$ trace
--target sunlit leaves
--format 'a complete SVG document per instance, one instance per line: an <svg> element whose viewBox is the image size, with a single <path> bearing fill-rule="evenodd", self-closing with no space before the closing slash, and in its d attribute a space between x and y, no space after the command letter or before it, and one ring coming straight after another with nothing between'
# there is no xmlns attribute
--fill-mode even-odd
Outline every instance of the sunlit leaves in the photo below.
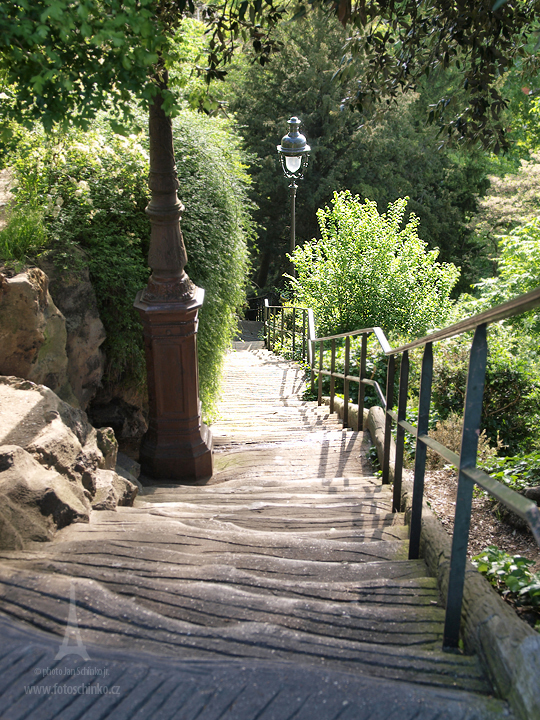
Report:
<svg viewBox="0 0 540 720"><path fill-rule="evenodd" d="M451 264L437 262L438 250L427 250L426 244L418 237L418 219L412 215L404 222L407 199L400 199L389 205L386 214L379 214L376 203L355 197L347 191L334 194L332 205L318 211L321 238L296 248L293 257L297 277L292 282L295 298L315 310L322 335L380 325L388 333L415 337L443 324L450 307L449 295L459 276L459 270Z"/></svg>

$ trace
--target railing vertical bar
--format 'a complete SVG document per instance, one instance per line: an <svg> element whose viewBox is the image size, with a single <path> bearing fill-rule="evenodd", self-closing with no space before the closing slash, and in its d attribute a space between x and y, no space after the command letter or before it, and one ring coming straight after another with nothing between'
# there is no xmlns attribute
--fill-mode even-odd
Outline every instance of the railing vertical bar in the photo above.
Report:
<svg viewBox="0 0 540 720"><path fill-rule="evenodd" d="M302 359L305 363L306 357L307 333L306 334L307 322L307 310L302 310Z"/></svg>
<svg viewBox="0 0 540 720"><path fill-rule="evenodd" d="M264 337L265 347L270 350L269 344L268 329L268 301L265 297L263 307Z"/></svg>
<svg viewBox="0 0 540 720"><path fill-rule="evenodd" d="M343 427L345 428L349 427L349 381L347 378L349 374L350 354L350 338L348 335L345 340L345 350L344 373L345 376L344 383L343 417Z"/></svg>
<svg viewBox="0 0 540 720"><path fill-rule="evenodd" d="M335 339L331 341L331 365L330 388L330 413L334 412L335 386L335 375L334 377L335 370L336 348L336 341Z"/></svg>
<svg viewBox="0 0 540 720"><path fill-rule="evenodd" d="M402 477L404 445L405 430L398 424L397 429L393 497L393 512L401 512L401 499ZM408 392L409 370L409 354L407 350L402 354L400 369L400 377L398 399L398 422L406 419L406 413Z"/></svg>
<svg viewBox="0 0 540 720"><path fill-rule="evenodd" d="M471 348L465 402L455 516L448 590L443 644L444 648L457 648L459 643L459 635L463 594L474 482L465 476L461 470L476 467L477 450L481 419L487 357L486 324L481 324L476 330Z"/></svg>
<svg viewBox="0 0 540 720"><path fill-rule="evenodd" d="M314 395L315 392L315 341L314 343L315 335L315 330L314 315L312 309L308 309L307 314L308 335L307 348L311 379L311 390Z"/></svg>
<svg viewBox="0 0 540 720"><path fill-rule="evenodd" d="M417 430L418 435L416 445L413 494L411 514L409 554L409 559L418 559L419 553L425 472L426 454L426 445L420 440L420 436L428 434L433 368L433 354L432 343L430 342L425 345L422 363L420 386L419 407Z"/></svg>
<svg viewBox="0 0 540 720"><path fill-rule="evenodd" d="M391 355L388 360L387 374L386 397L385 426L384 452L383 457L382 484L390 484L390 450L391 446L392 418L390 414L394 403L394 389L395 367L395 356Z"/></svg>
<svg viewBox="0 0 540 720"><path fill-rule="evenodd" d="M296 308L293 307L292 312L292 350L293 360L295 357L296 335Z"/></svg>
<svg viewBox="0 0 540 720"><path fill-rule="evenodd" d="M273 320L273 324L272 331L273 329L272 338L272 350L274 349L276 340L276 307L275 309L274 307L272 316Z"/></svg>
<svg viewBox="0 0 540 720"><path fill-rule="evenodd" d="M358 425L357 430L359 431L363 430L364 403L365 395L365 387L362 381L366 375L367 345L367 341L368 337L366 333L362 335L361 355L359 371L358 409Z"/></svg>
<svg viewBox="0 0 540 720"><path fill-rule="evenodd" d="M284 323L285 309L283 306L281 309L280 336L281 350L282 354L283 352L284 340Z"/></svg>
<svg viewBox="0 0 540 720"><path fill-rule="evenodd" d="M318 387L318 405L321 406L322 404L322 383L323 377L321 372L323 368L323 356L324 350L322 341L320 341L319 346L319 364Z"/></svg>

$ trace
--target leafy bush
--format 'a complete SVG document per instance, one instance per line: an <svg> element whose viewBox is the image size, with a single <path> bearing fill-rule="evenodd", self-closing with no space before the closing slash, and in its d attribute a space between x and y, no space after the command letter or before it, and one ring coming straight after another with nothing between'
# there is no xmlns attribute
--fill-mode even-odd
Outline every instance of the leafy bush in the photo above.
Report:
<svg viewBox="0 0 540 720"><path fill-rule="evenodd" d="M107 332L105 346L107 365L105 383L142 387L146 379L141 325L133 304L136 293L146 284L150 272L147 263L150 227L144 211L149 199L147 184L148 158L145 136L123 137L112 132L106 120L94 123L92 130L45 134L39 127L24 134L12 161L18 182L16 190L17 206L22 213L31 210L42 215L46 244L59 268L68 273L76 272L82 247L96 293L100 315ZM245 196L246 177L235 138L225 122L202 117L186 111L174 120L174 133L178 156L179 194L186 207L182 225L189 259L187 270L192 280L206 290L205 303L201 311L198 342L201 397L206 418L213 414L223 355L229 345L235 323L235 313L243 301L247 268L246 240L251 228ZM8 259L6 251L0 259Z"/></svg>
<svg viewBox="0 0 540 720"><path fill-rule="evenodd" d="M540 406L540 385L535 368L528 358L516 351L515 340L505 327L491 326L490 333L481 429L485 432L492 446L502 444L505 454L531 451L535 444L535 428L539 426ZM434 357L434 379L432 401L433 408L443 420L453 413L462 414L465 400L470 344L470 338L462 336L438 344Z"/></svg>
<svg viewBox="0 0 540 720"><path fill-rule="evenodd" d="M504 483L516 491L520 491L530 487L534 487L540 485L540 452L536 452L518 456L494 457L489 459L484 465L484 469L497 480Z"/></svg>
<svg viewBox="0 0 540 720"><path fill-rule="evenodd" d="M429 430L430 437L437 441L452 451L459 455L461 449L461 445L463 425L463 417L455 413L451 413L446 419L436 422L435 427ZM497 451L496 447L491 447L488 441L485 430L480 435L478 442L478 462L485 466L485 463L496 457ZM434 451L428 448L427 451L427 460L426 464L428 469L440 469L446 464L445 460Z"/></svg>
<svg viewBox="0 0 540 720"><path fill-rule="evenodd" d="M471 559L473 563L481 573L485 575L492 585L505 595L511 593L515 601L521 605L530 605L536 608L540 608L540 573L532 573L529 568L536 563L533 561L518 555L512 556L500 550L495 546L489 546ZM540 629L540 619L537 624Z"/></svg>
<svg viewBox="0 0 540 720"><path fill-rule="evenodd" d="M319 334L331 334L378 325L387 333L413 337L424 334L431 328L443 325L450 308L449 295L460 273L454 265L437 262L438 250L429 250L417 234L418 220L413 214L402 228L407 200L402 198L388 205L388 213L380 215L374 202L361 200L347 191L334 194L333 205L317 212L322 237L296 248L292 258L298 278L291 280L296 301L314 309L317 318Z"/></svg>

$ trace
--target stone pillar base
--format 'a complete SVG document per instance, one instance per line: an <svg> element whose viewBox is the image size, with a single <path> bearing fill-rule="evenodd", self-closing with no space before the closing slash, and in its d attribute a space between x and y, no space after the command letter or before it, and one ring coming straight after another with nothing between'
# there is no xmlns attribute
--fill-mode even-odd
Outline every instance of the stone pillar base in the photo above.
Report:
<svg viewBox="0 0 540 720"><path fill-rule="evenodd" d="M140 463L143 474L154 480L182 483L196 482L211 477L213 471L212 456L212 436L209 428L202 423L199 396L196 335L198 323L198 311L202 304L204 293L201 289L192 287L192 293L180 300L161 300L147 289L138 293L134 306L138 311L143 322L148 382L149 408L149 428L142 440L140 452Z"/></svg>

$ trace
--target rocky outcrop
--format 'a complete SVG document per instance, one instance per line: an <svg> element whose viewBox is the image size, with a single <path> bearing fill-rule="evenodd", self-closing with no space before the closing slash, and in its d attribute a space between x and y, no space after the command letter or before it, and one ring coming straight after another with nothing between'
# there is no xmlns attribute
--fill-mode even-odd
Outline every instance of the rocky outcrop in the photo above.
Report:
<svg viewBox="0 0 540 720"><path fill-rule="evenodd" d="M87 522L92 508L114 510L117 505L131 505L138 491L137 486L114 471L117 455L117 445L112 430L108 428L97 430L90 425L84 412L64 402L48 388L19 378L0 376L0 530L0 549L13 549L21 547L27 542L50 539L56 530L72 522Z"/></svg>
<svg viewBox="0 0 540 720"><path fill-rule="evenodd" d="M69 402L77 402L73 396L67 377L68 361L66 350L67 335L64 317L54 304L48 289L48 279L44 272L36 267L10 278L0 275L0 374L23 377L38 384L43 384L52 389Z"/></svg>
<svg viewBox="0 0 540 720"><path fill-rule="evenodd" d="M79 270L61 277L50 258L44 258L42 264L45 269L33 268L9 278L0 273L0 373L24 378L48 387L73 406L85 409L100 385L104 367L104 355L100 348L105 338L105 332L98 313L95 294L88 276L88 271L82 262Z"/></svg>
<svg viewBox="0 0 540 720"><path fill-rule="evenodd" d="M80 249L74 257L76 268L69 271L59 272L51 254L43 255L38 262L47 275L50 283L49 291L55 304L65 318L66 330L67 377L73 392L81 408L85 410L99 388L104 370L105 357L101 347L106 336L104 327L100 319L94 290L89 278L89 273L84 252Z"/></svg>
<svg viewBox="0 0 540 720"><path fill-rule="evenodd" d="M90 504L82 487L54 470L48 470L42 465L27 451L17 445L5 445L0 447L0 528L2 532L0 546L6 549L18 549L23 547L25 540L38 541L51 540L56 530L74 522L89 522ZM9 537L3 536L6 530Z"/></svg>

